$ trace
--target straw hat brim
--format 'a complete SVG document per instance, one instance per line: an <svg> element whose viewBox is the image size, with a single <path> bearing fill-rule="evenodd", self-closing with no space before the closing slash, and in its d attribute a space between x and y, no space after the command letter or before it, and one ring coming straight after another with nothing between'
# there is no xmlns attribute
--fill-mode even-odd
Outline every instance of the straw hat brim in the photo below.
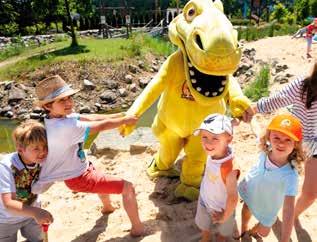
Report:
<svg viewBox="0 0 317 242"><path fill-rule="evenodd" d="M80 91L79 89L73 89L66 91L52 99L40 100L36 100L34 103L35 106L39 106L41 107L46 104L62 98L73 95Z"/></svg>

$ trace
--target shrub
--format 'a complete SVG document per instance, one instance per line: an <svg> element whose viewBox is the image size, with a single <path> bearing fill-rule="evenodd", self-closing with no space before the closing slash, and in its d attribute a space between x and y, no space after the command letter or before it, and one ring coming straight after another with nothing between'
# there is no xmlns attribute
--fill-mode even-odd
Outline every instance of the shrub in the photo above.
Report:
<svg viewBox="0 0 317 242"><path fill-rule="evenodd" d="M254 81L249 84L244 90L244 94L253 101L256 101L260 99L261 97L268 96L269 92L270 69L269 65L264 65L259 72Z"/></svg>

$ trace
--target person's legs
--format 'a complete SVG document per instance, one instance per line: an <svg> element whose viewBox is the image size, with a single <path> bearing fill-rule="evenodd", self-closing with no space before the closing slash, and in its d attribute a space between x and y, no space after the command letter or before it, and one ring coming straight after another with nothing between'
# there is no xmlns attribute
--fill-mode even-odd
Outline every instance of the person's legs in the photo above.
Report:
<svg viewBox="0 0 317 242"><path fill-rule="evenodd" d="M26 238L29 241L35 242L39 242L43 241L43 236L41 227L39 224L38 225L34 219L28 219L25 223L25 225L21 228L21 232L22 236Z"/></svg>
<svg viewBox="0 0 317 242"><path fill-rule="evenodd" d="M311 36L311 38L307 38L307 57L310 58L312 57L310 53L311 52L312 38Z"/></svg>
<svg viewBox="0 0 317 242"><path fill-rule="evenodd" d="M124 185L122 193L123 205L126 212L131 222L132 226L130 233L133 236L140 236L145 233L144 232L144 226L141 221L139 217L138 208L135 191L133 186L131 182L124 181Z"/></svg>
<svg viewBox="0 0 317 242"><path fill-rule="evenodd" d="M246 204L247 203L243 203L243 206L241 214L241 235L242 237L247 230L248 232L248 228L249 222L250 220L252 215L251 212Z"/></svg>
<svg viewBox="0 0 317 242"><path fill-rule="evenodd" d="M103 205L103 207L101 211L102 214L108 214L113 212L116 208L112 206L109 194L98 194L99 197Z"/></svg>
<svg viewBox="0 0 317 242"><path fill-rule="evenodd" d="M197 203L197 208L195 218L195 222L198 227L201 231L201 238L200 242L206 242L210 241L211 237L211 230L210 232L211 226L211 222L212 224L211 218L211 214L207 211L206 207L202 205L202 202L200 197Z"/></svg>
<svg viewBox="0 0 317 242"><path fill-rule="evenodd" d="M313 204L317 197L317 178L316 174L317 170L317 159L312 157L308 159L305 165L305 174L304 181L301 194L300 195L296 202L295 209L295 225L299 223L298 218L303 211L304 211Z"/></svg>

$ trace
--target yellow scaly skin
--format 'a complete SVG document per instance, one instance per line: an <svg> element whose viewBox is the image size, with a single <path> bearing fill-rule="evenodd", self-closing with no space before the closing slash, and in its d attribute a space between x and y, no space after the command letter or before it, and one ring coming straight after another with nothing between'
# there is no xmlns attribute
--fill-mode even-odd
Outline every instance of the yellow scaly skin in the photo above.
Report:
<svg viewBox="0 0 317 242"><path fill-rule="evenodd" d="M191 0L185 6L182 13L173 20L169 26L169 38L180 49L168 57L154 78L136 100L127 113L140 117L156 100L160 96L157 113L152 126L153 131L160 143L160 148L153 161L148 168L147 172L150 177L165 176L178 176L173 166L176 159L183 148L186 155L182 163L181 182L174 193L178 197L184 197L191 201L198 198L200 184L206 158L205 153L202 148L199 137L193 136L193 132L200 124L206 116L212 113L225 113L228 105L233 117L239 117L250 106L250 102L243 94L239 85L232 75L237 68L240 60L241 54L237 39L237 33L223 12L223 7L220 0ZM121 133L126 136L133 131L134 126L121 126Z"/></svg>

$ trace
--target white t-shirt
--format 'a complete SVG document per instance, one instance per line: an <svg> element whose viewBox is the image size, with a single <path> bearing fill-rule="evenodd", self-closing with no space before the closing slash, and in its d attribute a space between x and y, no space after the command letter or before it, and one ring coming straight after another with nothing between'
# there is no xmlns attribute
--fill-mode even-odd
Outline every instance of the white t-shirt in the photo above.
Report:
<svg viewBox="0 0 317 242"><path fill-rule="evenodd" d="M8 154L4 156L4 157L0 162L0 194L5 193L16 193L16 185L15 180L13 175L13 171L11 167L14 166L17 170L21 170L25 169L25 167L21 161L17 153L16 152L14 153ZM11 224L13 224L21 222L29 218L30 217L19 216L11 213L4 207L1 197L0 200L0 223ZM30 205L33 206L40 207L40 204L38 196L37 199ZM32 168L28 167L29 171Z"/></svg>
<svg viewBox="0 0 317 242"><path fill-rule="evenodd" d="M63 118L44 119L46 129L48 144L48 153L47 160L42 165L39 181L31 188L34 193L40 193L47 189L47 187L56 181L62 181L80 176L88 167L88 163L86 160L85 154L83 150L83 146L84 142L88 136L90 130L87 122L83 122L79 120L79 116L75 114L72 114L67 117Z"/></svg>

